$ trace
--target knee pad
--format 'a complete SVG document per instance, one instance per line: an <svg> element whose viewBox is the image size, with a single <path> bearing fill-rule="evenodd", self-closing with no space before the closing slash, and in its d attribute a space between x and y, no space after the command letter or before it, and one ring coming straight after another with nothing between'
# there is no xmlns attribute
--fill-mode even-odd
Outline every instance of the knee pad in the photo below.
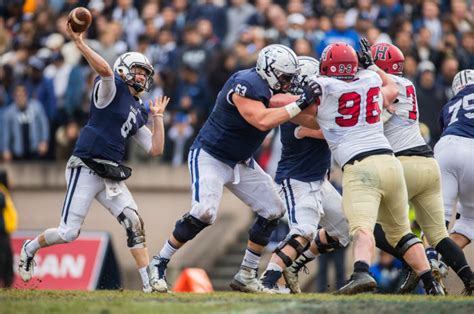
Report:
<svg viewBox="0 0 474 314"><path fill-rule="evenodd" d="M286 266L287 267L291 266L293 262L293 260L282 251L283 248L288 245L295 249L297 253L295 260L305 251L309 248L309 242L305 245L303 245L298 241L294 238L302 236L295 234L286 237L278 246L274 251L275 254L280 257Z"/></svg>
<svg viewBox="0 0 474 314"><path fill-rule="evenodd" d="M58 229L54 228L50 228L50 229L45 230L44 235L45 242L49 245L59 244L67 242L59 235L59 233Z"/></svg>
<svg viewBox="0 0 474 314"><path fill-rule="evenodd" d="M419 243L422 244L422 242L417 236L412 233L408 233L400 239L396 246L396 250L400 252L401 256L403 257L410 247Z"/></svg>
<svg viewBox="0 0 474 314"><path fill-rule="evenodd" d="M174 232L173 230L173 235L175 239L182 243L186 243L188 241L192 239L200 232L205 228L210 225L201 221L193 216L189 213L186 213L181 219L176 222Z"/></svg>
<svg viewBox="0 0 474 314"><path fill-rule="evenodd" d="M70 230L61 231L63 230L58 230L58 234L64 242L64 243L68 243L73 241L78 238L78 237L80 233L80 229L68 229Z"/></svg>
<svg viewBox="0 0 474 314"><path fill-rule="evenodd" d="M290 230L290 234L298 235L304 238L310 242L315 238L318 232L318 228L317 225L305 224L299 224L295 226Z"/></svg>
<svg viewBox="0 0 474 314"><path fill-rule="evenodd" d="M317 246L319 253L322 254L328 253L337 249L343 248L344 246L340 244L338 240L333 238L324 230L326 237L328 243L326 244L322 243L319 230L318 231L314 240Z"/></svg>
<svg viewBox="0 0 474 314"><path fill-rule="evenodd" d="M145 239L144 224L142 219L136 210L128 207L126 207L123 211L117 218L121 225L125 227L127 238L127 246L130 248L141 248L145 247Z"/></svg>
<svg viewBox="0 0 474 314"><path fill-rule="evenodd" d="M258 215L256 219L251 227L249 231L249 240L259 245L266 246L269 242L270 237L273 231L278 225L279 219L269 220Z"/></svg>

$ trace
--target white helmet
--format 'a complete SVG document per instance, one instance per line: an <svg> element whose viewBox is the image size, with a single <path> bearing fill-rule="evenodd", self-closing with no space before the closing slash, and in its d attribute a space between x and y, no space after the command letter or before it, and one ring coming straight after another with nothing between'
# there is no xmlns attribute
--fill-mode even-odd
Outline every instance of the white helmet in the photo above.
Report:
<svg viewBox="0 0 474 314"><path fill-rule="evenodd" d="M463 70L457 73L454 78L452 84L452 89L454 93L454 95L456 95L463 89L467 86L473 84L474 84L474 70L470 69L466 69L468 70Z"/></svg>
<svg viewBox="0 0 474 314"><path fill-rule="evenodd" d="M315 75L319 75L319 61L312 57L306 56L300 56L299 55L298 60L300 71L300 75L299 73L298 81L299 85L304 85L308 83L308 78Z"/></svg>
<svg viewBox="0 0 474 314"><path fill-rule="evenodd" d="M153 67L150 62L146 56L140 53L136 52L128 52L119 56L116 60L114 64L113 70L118 74L124 76L124 79L127 84L132 87L138 92L145 91L149 91L153 83L153 79L154 71ZM135 79L135 75L132 71L132 67L136 67L144 69L147 72L145 84L138 83Z"/></svg>
<svg viewBox="0 0 474 314"><path fill-rule="evenodd" d="M289 48L285 46L277 44L273 44L265 47L259 53L256 66L257 73L265 80L266 80L272 90L285 92L290 90L294 81L299 73L299 68L296 54Z"/></svg>

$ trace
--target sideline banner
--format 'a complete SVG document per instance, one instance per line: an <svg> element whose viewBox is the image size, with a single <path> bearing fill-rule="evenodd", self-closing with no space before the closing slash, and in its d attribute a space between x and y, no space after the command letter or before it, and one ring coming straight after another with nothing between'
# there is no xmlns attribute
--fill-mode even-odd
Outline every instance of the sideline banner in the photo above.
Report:
<svg viewBox="0 0 474 314"><path fill-rule="evenodd" d="M22 281L18 274L17 266L22 245L25 240L34 238L40 232L28 231L18 231L11 236L14 255L14 264L15 276L13 284L13 288L28 289L67 290L94 290L99 288L100 278L104 273L104 269L105 259L110 260L105 254L114 254L110 242L110 237L108 233L104 232L82 232L78 239L70 243L56 245L39 250L35 258L36 263L34 276L30 281L26 283ZM115 268L115 270L119 270L114 256L112 256Z"/></svg>

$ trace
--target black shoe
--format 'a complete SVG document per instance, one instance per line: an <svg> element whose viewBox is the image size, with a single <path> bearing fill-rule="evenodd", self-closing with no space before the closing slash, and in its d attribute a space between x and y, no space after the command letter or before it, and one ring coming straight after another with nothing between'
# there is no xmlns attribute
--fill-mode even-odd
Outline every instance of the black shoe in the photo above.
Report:
<svg viewBox="0 0 474 314"><path fill-rule="evenodd" d="M420 280L420 279L414 271L410 268L404 268L403 271L403 277L404 279L398 291L399 294L408 294L413 292L416 288Z"/></svg>
<svg viewBox="0 0 474 314"><path fill-rule="evenodd" d="M472 277L469 282L465 283L465 286L462 292L463 295L467 296L471 296L473 295L474 287L474 277Z"/></svg>
<svg viewBox="0 0 474 314"><path fill-rule="evenodd" d="M377 285L375 280L369 273L363 272L354 272L350 278L344 286L338 290L335 294L350 295L367 292L374 292Z"/></svg>
<svg viewBox="0 0 474 314"><path fill-rule="evenodd" d="M440 296L445 296L445 293L443 288L436 280L431 283L433 284L432 287L430 289L426 289L426 293L427 295Z"/></svg>
<svg viewBox="0 0 474 314"><path fill-rule="evenodd" d="M277 282L280 278L282 274L282 272L273 270L266 270L262 275L260 279L261 282L264 287L270 290L278 290L277 283Z"/></svg>

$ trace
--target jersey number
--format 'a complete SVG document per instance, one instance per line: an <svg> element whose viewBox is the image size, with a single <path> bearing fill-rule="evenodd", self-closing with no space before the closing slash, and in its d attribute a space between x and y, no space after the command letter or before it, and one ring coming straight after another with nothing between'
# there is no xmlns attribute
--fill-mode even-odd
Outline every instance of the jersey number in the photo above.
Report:
<svg viewBox="0 0 474 314"><path fill-rule="evenodd" d="M137 121L135 113L134 114L131 110L127 119L122 126L121 131L121 136L122 134L123 138L127 138L128 136L128 135L132 129L134 124L136 124Z"/></svg>
<svg viewBox="0 0 474 314"><path fill-rule="evenodd" d="M412 103L413 105L412 110L409 111L409 119L417 121L417 102L415 92L413 85L410 85L406 87L406 96L412 99Z"/></svg>
<svg viewBox="0 0 474 314"><path fill-rule="evenodd" d="M341 95L339 99L339 105L338 112L343 116L336 117L336 124L342 127L348 127L355 126L357 123L360 115L361 99L361 95L356 92L350 92ZM380 106L378 100L380 93L380 88L378 87L370 88L367 94L366 117L366 122L370 124L374 124L380 121L380 115L381 111Z"/></svg>
<svg viewBox="0 0 474 314"><path fill-rule="evenodd" d="M458 121L458 114L461 107L466 111L473 111L474 109L474 94L470 94L465 96L454 104L449 107L449 113L453 113L452 114L449 124L450 125L455 122ZM467 112L463 115L469 119L473 119L474 117L474 112Z"/></svg>

